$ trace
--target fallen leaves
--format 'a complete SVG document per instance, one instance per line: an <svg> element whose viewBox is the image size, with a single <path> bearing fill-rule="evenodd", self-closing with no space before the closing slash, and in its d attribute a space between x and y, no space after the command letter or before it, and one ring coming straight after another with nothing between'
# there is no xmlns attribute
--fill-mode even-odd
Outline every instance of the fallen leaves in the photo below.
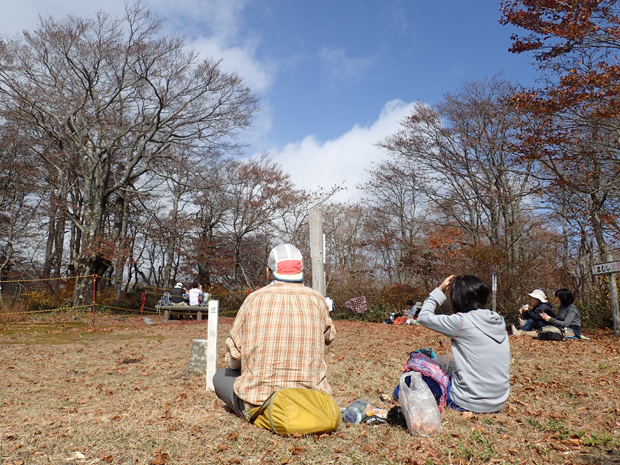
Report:
<svg viewBox="0 0 620 465"><path fill-rule="evenodd" d="M99 460L104 462L107 463L111 463L113 460L113 455L106 455L105 453L101 452L99 455Z"/></svg>
<svg viewBox="0 0 620 465"><path fill-rule="evenodd" d="M163 446L160 446L158 450L155 453L155 458L149 463L152 465L165 465L168 459L169 460L170 459L170 455L168 453L162 452Z"/></svg>
<svg viewBox="0 0 620 465"><path fill-rule="evenodd" d="M65 350L53 348L55 354L51 364L46 353L23 356L8 345L0 346L8 355L17 370L4 370L4 390L0 405L2 418L3 464L17 464L28 455L33 463L48 461L73 465L124 464L161 465L202 462L227 464L246 463L282 464L343 462L424 464L429 463L472 463L459 449L459 445L473 454L484 454L482 441L510 463L562 463L565 459L600 452L603 443L590 433L606 434L615 440L620 422L620 404L611 397L617 396L617 384L604 387L610 402L604 406L599 395L602 391L595 376L589 384L592 370L587 369L598 356L596 341L580 345L580 354L566 353L572 364L557 364L557 354L531 356L533 351L514 345L512 354L516 362L510 374L516 381L504 410L497 414L482 415L445 409L441 416L444 433L429 440L409 435L405 429L397 427L341 424L334 433L314 436L281 437L247 424L230 413L214 394L205 390L204 374L182 378L175 376L186 367L188 327L178 329L178 342L172 343L172 329L161 326L158 331L167 331L161 341L152 341L139 348L134 337L119 356L111 351L119 348L119 341L101 341L101 345L85 345L83 356L76 356L75 347ZM417 347L432 347L439 353L438 337L418 327L415 343L390 336L389 327L355 324L366 329L367 339L347 327L347 322L336 321L339 335L335 346L328 349L331 362L328 375L337 403L344 406L361 396L372 402L381 402L380 395L393 389L407 354ZM73 436L99 435L103 426L111 433L108 439L94 452L85 447L78 450L84 457L70 452L77 442L67 437L69 424ZM149 355L149 363L123 364L117 361L140 356L140 350ZM617 366L610 363L603 373L614 381L618 371ZM51 393L32 402L23 392ZM586 430L585 444L571 434ZM65 382L66 372L77 378L71 385ZM57 444L57 448L42 449L44 442ZM111 366L123 369L108 377ZM565 428L566 432L549 431L551 426ZM447 338L442 355L451 351ZM130 434L136 441L123 441L124 434ZM217 359L220 366L224 365L222 349ZM352 366L353 381L345 373ZM9 364L0 360L0 372ZM372 375L357 378L356 371ZM78 377L86 379L85 384L77 385ZM69 414L79 404L79 414ZM58 447L68 451L60 457ZM353 357L361 351L368 357ZM42 452L43 456L34 456L35 449ZM228 327L224 326L221 336L225 337ZM80 374L71 371L80 366ZM143 369L150 377L141 376Z"/></svg>

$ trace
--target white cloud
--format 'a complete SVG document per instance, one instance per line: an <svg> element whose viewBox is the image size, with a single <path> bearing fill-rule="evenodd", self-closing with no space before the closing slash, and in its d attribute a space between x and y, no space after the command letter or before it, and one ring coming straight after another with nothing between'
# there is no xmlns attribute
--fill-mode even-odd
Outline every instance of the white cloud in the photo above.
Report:
<svg viewBox="0 0 620 465"><path fill-rule="evenodd" d="M220 42L225 42L239 37L243 29L242 20L242 13L249 1L245 0L175 0L172 5L168 0L150 0L148 4L152 5L154 11L161 13L161 17L165 19L177 31L192 36L208 30L209 36Z"/></svg>
<svg viewBox="0 0 620 465"><path fill-rule="evenodd" d="M319 56L325 67L329 69L330 77L337 80L345 80L362 76L373 63L370 58L348 58L345 50L340 48L337 49L325 47L320 51Z"/></svg>
<svg viewBox="0 0 620 465"><path fill-rule="evenodd" d="M276 68L262 62L255 55L261 40L249 29L244 27L242 13L247 3L253 0L175 0L174 5L166 0L150 0L143 3L157 17L163 19L163 31L168 34L180 34L188 37L188 45L197 50L201 57L222 60L221 67L225 72L235 72L244 79L245 84L258 94L264 94L273 83ZM79 0L23 0L19 2L4 2L3 13L0 17L0 34L12 37L24 30L33 30L39 25L39 15L46 17L50 15L57 19L61 19L72 13L85 18L94 18L97 11L109 13L112 17L123 16L125 9L125 0L109 0L104 4ZM247 138L251 140L264 137L271 129L270 112L262 112L257 119L254 133Z"/></svg>
<svg viewBox="0 0 620 465"><path fill-rule="evenodd" d="M263 92L272 84L274 71L255 57L260 40L244 27L242 13L249 0L175 0L173 9L169 1L162 0L152 0L144 3L156 16L164 20L164 29L166 33L187 35L190 46L196 49L205 57L211 57L216 60L222 59L222 69L228 72L235 72L244 78L247 85L255 92ZM46 17L50 15L57 19L61 19L72 13L82 17L94 18L96 11L104 11L114 17L123 15L125 10L125 0L109 0L104 4L79 0L23 0L19 2L5 2L0 20L0 32L11 37L24 30L34 30L39 22L39 15Z"/></svg>
<svg viewBox="0 0 620 465"><path fill-rule="evenodd" d="M355 187L365 182L368 175L366 170L370 169L373 162L379 162L387 157L387 152L373 145L398 131L400 121L411 113L414 104L394 100L385 104L377 120L369 126L365 127L357 125L340 137L322 143L312 135L305 137L302 141L289 144L281 149L274 149L269 152L274 160L283 166L284 171L289 173L297 187L312 190L322 187L327 188L342 184L348 189L335 197L337 201L358 200L362 193Z"/></svg>
<svg viewBox="0 0 620 465"><path fill-rule="evenodd" d="M57 19L65 18L68 14L75 14L82 17L94 18L97 11L103 11L112 15L116 16L124 13L124 0L108 0L104 5L97 2L90 2L82 0L23 0L19 2L3 2L0 18L0 33L12 37L24 30L33 30L39 25L39 16L44 18L51 16Z"/></svg>
<svg viewBox="0 0 620 465"><path fill-rule="evenodd" d="M262 93L266 91L271 85L273 81L273 74L265 65L255 58L254 53L257 44L249 41L241 46L229 46L225 43L220 42L214 37L205 38L201 37L190 44L191 47L199 51L200 55L206 58L212 58L215 60L222 60L221 67L226 72L235 72L244 79L244 83L255 92Z"/></svg>

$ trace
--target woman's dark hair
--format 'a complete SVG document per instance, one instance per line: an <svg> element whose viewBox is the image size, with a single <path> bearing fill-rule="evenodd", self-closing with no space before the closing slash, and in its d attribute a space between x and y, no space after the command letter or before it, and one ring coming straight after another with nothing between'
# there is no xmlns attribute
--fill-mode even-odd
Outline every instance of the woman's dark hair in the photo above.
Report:
<svg viewBox="0 0 620 465"><path fill-rule="evenodd" d="M561 289L560 289L555 292L555 296L559 299L562 306L567 306L573 303L574 301L574 297L572 293L569 289L563 288Z"/></svg>
<svg viewBox="0 0 620 465"><path fill-rule="evenodd" d="M410 307L414 305L414 302L412 300L408 300L406 303L407 306Z"/></svg>
<svg viewBox="0 0 620 465"><path fill-rule="evenodd" d="M485 309L487 303L490 291L488 286L478 277L471 275L459 276L454 278L451 284L451 300L454 311L464 313L477 309Z"/></svg>

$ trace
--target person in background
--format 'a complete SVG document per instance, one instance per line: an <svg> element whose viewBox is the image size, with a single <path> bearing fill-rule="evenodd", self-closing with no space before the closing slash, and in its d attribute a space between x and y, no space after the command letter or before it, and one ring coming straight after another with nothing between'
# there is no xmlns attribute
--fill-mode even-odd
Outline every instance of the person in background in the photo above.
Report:
<svg viewBox="0 0 620 465"><path fill-rule="evenodd" d="M302 255L296 247L290 244L281 244L271 250L266 271L268 279L273 278L271 283L247 296L238 313L226 342L226 359L228 366L217 371L212 379L216 394L236 415L243 417L245 411L262 404L272 393L279 389L292 387L318 390L331 394L331 388L327 380L327 364L325 358L326 347L335 339L336 331L323 295L303 284L304 277Z"/></svg>
<svg viewBox="0 0 620 465"><path fill-rule="evenodd" d="M530 305L526 304L519 308L520 317L519 320L519 326L512 325L512 334L516 336L529 335L537 335L537 331L547 324L541 315L546 314L551 317L556 317L552 306L548 301L544 292L540 289L536 289L527 295L530 297Z"/></svg>
<svg viewBox="0 0 620 465"><path fill-rule="evenodd" d="M579 310L577 308L574 304L574 297L572 293L569 289L563 288L555 291L555 296L559 302L558 316L554 318L545 313L541 314L542 319L549 324L564 330L567 337L575 337L581 340L581 323Z"/></svg>
<svg viewBox="0 0 620 465"><path fill-rule="evenodd" d="M405 315L411 318L415 317L416 309L414 308L414 304L413 300L408 300L406 303L406 308L404 312Z"/></svg>
<svg viewBox="0 0 620 465"><path fill-rule="evenodd" d="M408 300L406 304L406 310L404 311L404 315L407 319L405 324L417 324L417 318L422 307L422 302L417 302L414 304L413 300Z"/></svg>
<svg viewBox="0 0 620 465"><path fill-rule="evenodd" d="M490 292L488 286L477 277L469 275L461 276L450 275L429 296L424 302L418 318L418 324L450 338L455 367L447 391L447 405L453 409L481 413L498 412L503 408L509 396L510 388L510 378L509 371L511 358L509 342L504 319L496 312L485 309ZM444 303L449 292L454 312L452 315L435 315L435 309Z"/></svg>
<svg viewBox="0 0 620 465"><path fill-rule="evenodd" d="M170 298L172 305L176 306L183 305L187 305L185 298L185 294L187 294L187 290L183 286L183 284L179 282L175 286L170 292Z"/></svg>
<svg viewBox="0 0 620 465"><path fill-rule="evenodd" d="M196 282L192 282L192 288L188 291L189 297L189 305L192 306L199 306L200 304L200 299L202 296L202 286Z"/></svg>
<svg viewBox="0 0 620 465"><path fill-rule="evenodd" d="M414 306L415 311L414 316L414 318L418 318L423 305L422 302L416 302L416 304Z"/></svg>

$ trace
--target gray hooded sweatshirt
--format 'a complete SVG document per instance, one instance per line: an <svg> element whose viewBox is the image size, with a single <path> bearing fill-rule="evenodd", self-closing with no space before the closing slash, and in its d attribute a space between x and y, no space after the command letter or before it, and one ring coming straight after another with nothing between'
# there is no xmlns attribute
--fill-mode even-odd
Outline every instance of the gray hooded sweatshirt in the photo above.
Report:
<svg viewBox="0 0 620 465"><path fill-rule="evenodd" d="M504 318L495 312L485 309L473 310L467 313L456 313L452 315L435 315L435 309L446 301L446 296L440 289L434 289L425 301L418 317L418 324L451 338L451 345L455 366L452 377L450 397L454 403L467 410L481 413L496 412L502 409L509 396L509 368L511 359L509 343Z"/></svg>

